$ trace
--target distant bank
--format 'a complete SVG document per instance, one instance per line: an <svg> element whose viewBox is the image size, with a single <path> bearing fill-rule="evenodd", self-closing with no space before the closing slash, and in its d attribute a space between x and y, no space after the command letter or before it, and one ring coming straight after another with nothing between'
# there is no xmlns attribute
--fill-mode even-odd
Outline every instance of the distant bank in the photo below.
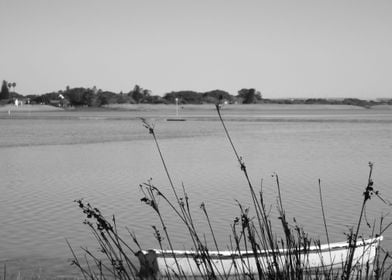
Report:
<svg viewBox="0 0 392 280"><path fill-rule="evenodd" d="M56 107L49 105L28 105L28 104L16 106L12 104L6 104L8 105L4 105L0 106L0 112L6 112L10 111L11 113L16 111L20 112L39 111L58 111L65 110L62 108Z"/></svg>
<svg viewBox="0 0 392 280"><path fill-rule="evenodd" d="M164 111L168 110L173 111L174 105L172 104L167 105L165 104L112 104L103 106L98 108L94 107L70 107L64 108L47 105L35 104L37 105L26 105L16 106L12 104L0 105L0 112L29 112L34 111L38 112L57 111L97 111L113 110L136 111ZM267 111L272 110L363 110L369 109L374 110L392 110L392 105L385 104L375 105L368 107L364 107L352 105L315 104L270 104L263 103L261 104L229 104L223 106L223 110L232 110L249 111L247 112L265 110ZM202 104L198 105L192 104L180 105L180 111L194 111L199 110L204 111L215 110L214 104Z"/></svg>

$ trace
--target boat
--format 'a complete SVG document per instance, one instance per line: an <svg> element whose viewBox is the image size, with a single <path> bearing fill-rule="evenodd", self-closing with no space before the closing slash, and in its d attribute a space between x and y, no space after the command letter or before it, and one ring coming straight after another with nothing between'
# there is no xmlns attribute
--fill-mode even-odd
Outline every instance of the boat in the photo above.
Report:
<svg viewBox="0 0 392 280"><path fill-rule="evenodd" d="M179 116L178 103L178 98L175 98L176 104L176 117L171 118L167 118L166 121L185 121L185 119L184 118L180 118Z"/></svg>
<svg viewBox="0 0 392 280"><path fill-rule="evenodd" d="M349 251L349 244L347 241L316 246L310 246L305 250L298 250L290 256L290 251L286 249L278 249L273 254L271 250L258 251L257 256L257 262L255 255L252 251L210 251L201 253L194 251L168 250L161 250L153 249L140 251L136 254L140 263L140 270L139 274L144 277L150 277L157 279L163 276L187 276L196 277L210 274L213 269L215 275L219 275L258 274L257 264L264 271L270 270L277 266L281 269L286 266L291 261L297 261L304 270L313 271L323 271L342 270L348 258ZM379 243L384 237L381 236L369 239L357 241L352 261L352 267L371 267L375 259ZM208 265L204 265L206 259L207 253L209 261Z"/></svg>

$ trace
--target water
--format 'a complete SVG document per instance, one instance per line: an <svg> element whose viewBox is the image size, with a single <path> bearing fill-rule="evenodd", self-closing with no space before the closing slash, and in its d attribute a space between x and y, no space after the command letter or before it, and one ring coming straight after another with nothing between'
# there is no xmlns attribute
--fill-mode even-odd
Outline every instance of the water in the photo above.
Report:
<svg viewBox="0 0 392 280"><path fill-rule="evenodd" d="M230 224L239 213L236 200L248 206L250 201L247 185L221 126L212 109L190 107L181 112L189 119L185 122L165 122L166 110L146 110L129 113L119 111L27 113L14 114L12 119L2 115L0 119L0 175L2 182L0 186L0 264L7 263L9 273L40 276L74 275L78 270L69 267L70 252L66 244L65 238L76 248L83 246L97 248L87 227L82 224L84 217L73 200L83 198L102 210L108 216L115 214L121 227L129 227L138 237L144 247L157 247L151 227L159 224L152 210L140 202L142 195L138 185L152 178L152 182L170 196L170 188L152 138L136 117L141 114L155 124L159 142L175 184L179 188L184 184L201 231L208 232L208 228L199 209L200 203L205 202L220 244L227 244ZM305 107L268 107L262 111L257 107L229 107L223 111L235 145L246 164L254 185L260 186L261 180L266 201L275 217L276 190L275 173L279 175L284 205L290 218L294 217L314 237L325 240L318 193L318 179L321 179L330 237L332 241L345 240L344 233L357 222L369 171L368 162L373 161L375 187L383 197L392 201L392 172L392 112L387 110L364 110L320 108L310 110ZM189 241L183 228L178 226L178 221L161 200L170 233L179 249L187 248ZM367 217L370 223L392 209L373 197L367 208ZM386 231L384 246L392 250L392 233ZM365 236L370 233L365 224L361 227ZM280 222L274 218L277 229ZM386 223L392 219L390 215L386 219Z"/></svg>

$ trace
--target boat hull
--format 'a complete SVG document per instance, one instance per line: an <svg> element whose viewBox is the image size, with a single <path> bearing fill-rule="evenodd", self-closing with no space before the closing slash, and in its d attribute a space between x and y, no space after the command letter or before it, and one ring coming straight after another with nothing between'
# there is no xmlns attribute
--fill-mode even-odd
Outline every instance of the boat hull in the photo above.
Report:
<svg viewBox="0 0 392 280"><path fill-rule="evenodd" d="M328 270L336 270L343 269L349 254L349 245L346 241L327 245L315 246L311 246L305 250L288 250L282 249L274 252L270 251L262 251L258 252L256 257L254 253L250 251L234 251L236 252L224 251L219 252L213 251L205 252L202 254L194 251L166 250L153 250L141 251L137 253L141 266L141 274L150 273L163 275L198 276L207 275L213 271L215 275L258 274L258 266L265 272L283 268L289 265L293 265L304 270L316 271L324 268ZM379 237L366 240L357 241L352 263L353 267L359 266L362 267L372 265L376 255L376 251L383 237Z"/></svg>

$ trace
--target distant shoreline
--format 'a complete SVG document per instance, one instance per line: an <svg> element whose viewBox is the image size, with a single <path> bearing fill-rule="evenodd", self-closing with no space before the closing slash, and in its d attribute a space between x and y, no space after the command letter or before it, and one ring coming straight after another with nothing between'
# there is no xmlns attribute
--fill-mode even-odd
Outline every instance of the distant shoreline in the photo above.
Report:
<svg viewBox="0 0 392 280"><path fill-rule="evenodd" d="M0 106L0 112L40 112L63 111L109 111L113 110L120 111L140 111L173 110L174 104L113 104L100 107L72 107L64 108L47 105L23 105L17 106L10 104ZM339 104L267 104L262 103L260 104L232 104L224 105L223 109L230 110L234 109L239 110L251 111L256 110L301 110L378 110L392 110L392 105L382 104L384 105L376 105L366 108L360 106ZM182 110L215 110L215 104L185 104L180 106Z"/></svg>
<svg viewBox="0 0 392 280"><path fill-rule="evenodd" d="M15 112L44 111L60 111L65 109L61 108L60 108L48 105L30 105L26 104L24 105L16 106L12 104L8 104L6 105L0 106L0 112L6 112L10 111L10 113Z"/></svg>

